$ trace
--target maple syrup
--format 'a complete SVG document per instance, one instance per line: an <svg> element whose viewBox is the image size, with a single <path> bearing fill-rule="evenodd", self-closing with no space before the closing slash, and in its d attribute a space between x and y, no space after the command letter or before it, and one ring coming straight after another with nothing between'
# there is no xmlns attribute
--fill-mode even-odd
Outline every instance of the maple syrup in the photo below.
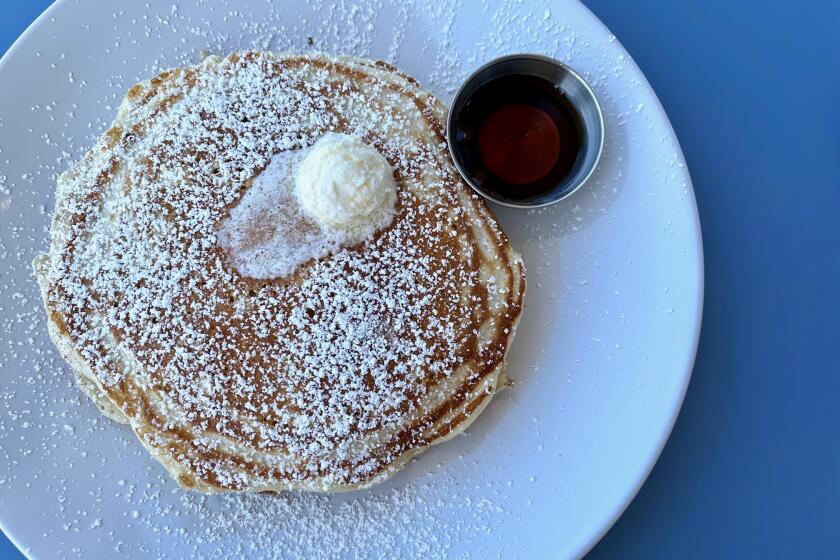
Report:
<svg viewBox="0 0 840 560"><path fill-rule="evenodd" d="M584 145L582 117L563 92L547 79L538 76L513 74L497 77L480 86L472 93L455 121L451 142L453 150L472 182L486 191L497 193L501 199L521 200L536 197L553 189L572 171Z"/></svg>

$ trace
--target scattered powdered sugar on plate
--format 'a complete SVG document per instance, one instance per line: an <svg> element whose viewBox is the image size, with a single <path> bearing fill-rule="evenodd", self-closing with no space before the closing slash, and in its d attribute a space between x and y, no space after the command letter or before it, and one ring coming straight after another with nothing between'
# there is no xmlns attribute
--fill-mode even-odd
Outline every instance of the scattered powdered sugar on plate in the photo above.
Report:
<svg viewBox="0 0 840 560"><path fill-rule="evenodd" d="M586 242L588 225L605 219L620 231L626 220L612 209L628 164L627 148L639 139L624 126L631 121L644 128L659 126L637 94L632 60L583 40L563 10L548 2L535 2L528 9L516 0L481 1L478 10L465 10L462 1L353 2L309 0L296 12L279 3L198 0L167 5L138 2L103 14L104 21L74 30L79 41L94 39L105 47L85 60L68 60L62 52L36 55L44 63L32 71L45 72L70 88L68 96L43 91L31 99L31 122L22 138L9 137L8 115L0 109L0 207L5 223L0 233L0 260L6 268L0 282L0 472L3 497L16 496L23 511L39 526L50 524L42 534L57 557L90 557L77 535L81 533L122 557L229 558L260 556L270 558L440 558L464 555L471 543L484 552L471 557L495 557L500 545L488 537L515 520L523 505L511 505L517 488L482 471L469 477L451 474L449 463L420 476L406 473L385 487L346 496L284 494L277 496L203 496L179 490L141 451L130 431L100 417L74 384L70 370L56 354L45 332L45 318L30 269L31 258L46 247L56 175L77 160L111 121L119 101L132 84L166 68L197 63L201 48L219 54L248 47L290 51L324 50L332 53L382 57L399 65L445 99L476 66L497 55L520 51L541 52L574 64L593 85L605 108L608 135L603 164L592 182L566 210L537 210L523 228L507 231L529 264L530 291L545 291L562 303L551 309L528 309L538 324L521 328L534 336L517 358L525 371L516 376L542 389L571 383L581 363L580 352L569 357L554 380L540 376L542 331L562 319L564 335L572 335L593 314L605 332L593 332L591 345L602 349L604 369L629 343L611 336L611 325L634 319L619 272L636 266L631 257L611 261L593 249L584 261L565 259L561 241ZM679 149L675 144L656 172L665 184L692 196ZM473 25L486 29L471 48L457 50L454 39L458 31ZM38 488L53 497L52 507L30 512L24 499ZM605 313L587 305L599 292L614 294L616 304ZM8 155L19 141L32 149L24 171ZM680 308L681 293L671 290L661 313ZM121 64L103 77L96 63L117 56ZM655 224L666 235L673 235L676 224ZM642 186L648 199L656 198L658 188ZM608 269L618 280L596 282ZM101 511L122 511L116 519ZM111 27L114 39L101 40ZM503 225L511 214L500 210ZM47 31L59 25L48 20ZM664 131L662 142L672 142Z"/></svg>
<svg viewBox="0 0 840 560"><path fill-rule="evenodd" d="M190 542L189 558L248 557L329 559L352 558L447 558L454 541L462 539L472 540L484 532L490 531L509 516L503 508L503 501L472 497L466 492L462 495L444 496L442 484L417 481L402 487L349 499L339 496L285 493L275 496L250 495L211 497L181 492L178 498L162 507L158 506L162 491L156 488L134 492L131 502L148 514L141 516L138 524L154 535L179 534L183 529L181 517L196 516L202 529ZM149 551L161 558L181 558L180 553L175 555L150 547ZM459 520L451 525L440 522L443 515Z"/></svg>

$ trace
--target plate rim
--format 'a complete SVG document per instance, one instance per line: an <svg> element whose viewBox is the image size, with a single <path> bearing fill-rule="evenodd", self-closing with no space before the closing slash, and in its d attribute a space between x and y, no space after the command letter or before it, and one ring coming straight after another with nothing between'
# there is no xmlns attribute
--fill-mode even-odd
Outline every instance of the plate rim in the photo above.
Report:
<svg viewBox="0 0 840 560"><path fill-rule="evenodd" d="M674 142L674 147L682 161L686 163L683 173L687 188L691 195L691 213L693 229L696 238L697 264L697 291L694 295L697 303L694 311L695 317L693 328L693 349L688 357L682 383L670 417L661 434L656 448L631 489L622 502L618 504L613 515L605 520L602 527L585 544L574 558L580 559L587 555L605 536L630 506L651 474L670 438L682 408L693 373L698 353L704 307L705 289L705 263L702 230L696 196L688 165L678 137L663 105L641 68L619 39L593 11L581 0L574 0L606 34L615 38L615 42L623 52L637 75L641 77L639 87L644 89L654 102L651 108L657 112L660 120L667 124L666 130Z"/></svg>
<svg viewBox="0 0 840 560"><path fill-rule="evenodd" d="M11 58L15 55L29 35L35 32L36 28L41 26L51 15L51 13L65 0L54 0L36 19L32 21L20 35L16 39L0 59L0 76L3 73ZM30 559L27 549L24 548L14 534L7 529L7 525L1 515L0 517L0 530L3 534L17 549L25 558Z"/></svg>

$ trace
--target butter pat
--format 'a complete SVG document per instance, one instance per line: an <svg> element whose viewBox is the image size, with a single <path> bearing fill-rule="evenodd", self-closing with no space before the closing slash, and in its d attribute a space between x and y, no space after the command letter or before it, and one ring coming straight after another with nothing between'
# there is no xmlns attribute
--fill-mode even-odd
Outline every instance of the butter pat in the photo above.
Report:
<svg viewBox="0 0 840 560"><path fill-rule="evenodd" d="M329 132L321 137L311 148L301 163L295 179L295 191L300 205L306 214L326 230L351 232L357 235L366 236L387 225L392 221L395 211L397 192L392 169L387 160L373 147L367 144L359 136Z"/></svg>

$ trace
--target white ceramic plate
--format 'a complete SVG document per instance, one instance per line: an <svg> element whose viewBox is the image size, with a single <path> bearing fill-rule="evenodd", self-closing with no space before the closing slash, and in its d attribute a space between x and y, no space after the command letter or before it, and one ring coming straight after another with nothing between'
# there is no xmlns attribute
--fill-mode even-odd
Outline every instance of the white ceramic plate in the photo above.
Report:
<svg viewBox="0 0 840 560"><path fill-rule="evenodd" d="M387 557L566 558L583 555L623 512L653 466L678 413L693 365L702 309L702 247L693 190L675 134L647 81L618 42L588 10L577 2L340 0L270 1L177 0L170 2L63 0L50 7L0 62L0 256L3 266L0 288L0 526L32 558L260 557L347 558ZM45 249L56 174L78 158L112 116L127 87L156 70L197 61L202 47L219 53L250 47L295 51L314 49L382 58L392 61L448 101L460 81L479 64L498 55L521 51L545 53L570 63L588 79L603 104L608 135L600 169L588 185L564 203L532 213L497 207L502 224L527 261L529 287L526 310L508 363L517 385L499 395L466 436L432 449L381 488L335 497L304 495L206 498L179 490L126 429L100 417L72 383L71 374L51 348L29 264L36 251Z"/></svg>

